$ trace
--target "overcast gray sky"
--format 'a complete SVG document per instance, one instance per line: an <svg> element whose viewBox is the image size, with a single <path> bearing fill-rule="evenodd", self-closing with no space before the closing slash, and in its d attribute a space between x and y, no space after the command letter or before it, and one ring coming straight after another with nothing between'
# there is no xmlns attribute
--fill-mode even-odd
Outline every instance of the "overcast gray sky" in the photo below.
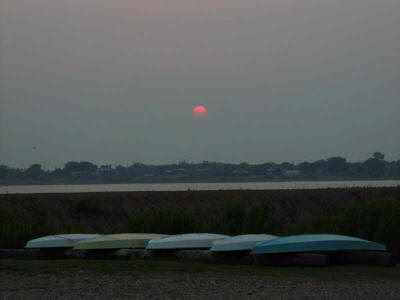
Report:
<svg viewBox="0 0 400 300"><path fill-rule="evenodd" d="M367 159L375 151L384 152L388 160L400 160L399 119L400 99L400 1L394 0L152 0L147 1L125 0L110 1L106 0L1 0L0 8L0 163L24 168L37 161L49 168L64 166L64 162L89 160L96 163L129 164L135 161L155 164L181 161L198 162L203 160L233 162L247 161L251 163L313 160L339 155L354 161ZM192 110L195 105L205 105L210 113L203 119L193 119Z"/></svg>

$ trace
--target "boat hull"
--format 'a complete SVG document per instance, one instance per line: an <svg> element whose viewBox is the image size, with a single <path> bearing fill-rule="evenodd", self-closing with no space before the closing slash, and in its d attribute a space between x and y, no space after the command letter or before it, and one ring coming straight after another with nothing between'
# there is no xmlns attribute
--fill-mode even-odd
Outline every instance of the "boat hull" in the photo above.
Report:
<svg viewBox="0 0 400 300"><path fill-rule="evenodd" d="M54 235L46 236L31 240L26 243L25 248L30 249L38 249L59 248L70 248L74 247L76 243L88 239L100 237L102 236L98 234L61 234L59 235Z"/></svg>
<svg viewBox="0 0 400 300"><path fill-rule="evenodd" d="M158 240L150 241L146 249L153 250L191 249L210 249L214 241L220 240L230 237L226 235L215 234L201 233L196 234L185 234L172 236Z"/></svg>
<svg viewBox="0 0 400 300"><path fill-rule="evenodd" d="M312 234L308 235L301 235L284 237L261 243L253 247L251 254L266 254L289 253L317 252L321 253L343 251L386 251L386 247L385 245L365 240L353 237L339 235L325 234Z"/></svg>
<svg viewBox="0 0 400 300"><path fill-rule="evenodd" d="M147 245L150 240L162 238L168 235L156 234L113 234L111 235L105 235L101 237L80 242L79 242L74 246L74 250L92 250L115 249L144 249Z"/></svg>
<svg viewBox="0 0 400 300"><path fill-rule="evenodd" d="M242 251L251 251L253 247L259 243L278 238L277 236L265 234L250 234L248 235L241 235L213 242L213 247L212 245L211 251L216 252L221 252Z"/></svg>

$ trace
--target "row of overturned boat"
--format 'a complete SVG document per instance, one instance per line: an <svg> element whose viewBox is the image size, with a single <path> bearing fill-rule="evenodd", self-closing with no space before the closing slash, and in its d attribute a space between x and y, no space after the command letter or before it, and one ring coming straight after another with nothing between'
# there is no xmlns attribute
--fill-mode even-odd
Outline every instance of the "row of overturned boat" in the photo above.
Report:
<svg viewBox="0 0 400 300"><path fill-rule="evenodd" d="M55 253L67 250L89 253L109 253L113 251L123 251L127 254L131 250L146 252L147 256L178 253L194 251L205 253L220 262L239 263L259 263L267 265L327 265L331 263L369 263L385 265L394 265L392 256L387 250L386 245L355 237L332 234L308 234L287 236L281 237L268 234L250 234L234 236L208 233L191 233L175 235L170 235L146 233L122 233L105 235L93 234L65 234L46 236L28 241L25 247L27 249L38 249L42 251Z"/></svg>

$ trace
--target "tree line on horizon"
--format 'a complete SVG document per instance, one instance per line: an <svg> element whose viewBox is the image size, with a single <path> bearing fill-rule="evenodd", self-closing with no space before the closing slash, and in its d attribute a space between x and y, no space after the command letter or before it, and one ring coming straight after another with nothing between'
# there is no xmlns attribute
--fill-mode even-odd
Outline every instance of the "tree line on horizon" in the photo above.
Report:
<svg viewBox="0 0 400 300"><path fill-rule="evenodd" d="M64 167L53 170L44 170L40 164L33 164L27 168L13 168L6 165L0 165L0 184L40 184L63 183L114 183L147 182L169 182L203 180L258 180L319 179L325 180L346 179L400 179L400 160L388 162L384 158L384 154L376 151L371 157L362 162L348 162L347 159L339 156L318 160L314 162L302 162L297 164L288 162L276 163L270 162L258 164L251 164L244 162L238 164L204 161L200 163L188 163L184 161L175 164L155 165L149 165L141 163L135 163L130 166L97 165L90 162L79 162L71 161L66 163Z"/></svg>

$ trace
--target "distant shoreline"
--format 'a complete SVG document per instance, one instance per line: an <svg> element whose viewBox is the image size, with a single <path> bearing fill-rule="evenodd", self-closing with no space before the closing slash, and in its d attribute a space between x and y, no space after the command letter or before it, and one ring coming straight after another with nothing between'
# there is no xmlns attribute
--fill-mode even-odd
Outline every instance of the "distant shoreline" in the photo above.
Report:
<svg viewBox="0 0 400 300"><path fill-rule="evenodd" d="M308 182L355 182L378 181L400 181L400 178L370 178L366 177L362 178L353 178L349 177L337 178L304 178L300 177L292 178L282 178L272 179L268 178L264 179L261 175L260 177L242 177L238 178L232 177L225 178L219 177L200 180L195 179L179 180L170 180L136 181L107 182L91 181L69 182L29 182L25 181L17 182L8 182L4 183L0 182L0 187L5 186L44 186L65 185L69 185L73 186L78 185L116 185L153 184L178 184L193 183L197 184L210 183L265 183Z"/></svg>
<svg viewBox="0 0 400 300"><path fill-rule="evenodd" d="M289 181L258 181L228 182L191 182L157 183L101 184L58 184L42 185L38 184L34 185L0 185L0 194L44 194L53 193L57 194L66 193L91 193L114 192L125 192L188 191L204 191L227 190L303 190L349 188L369 188L392 187L400 187L400 180L344 180L318 181L308 180L298 181L293 180Z"/></svg>

